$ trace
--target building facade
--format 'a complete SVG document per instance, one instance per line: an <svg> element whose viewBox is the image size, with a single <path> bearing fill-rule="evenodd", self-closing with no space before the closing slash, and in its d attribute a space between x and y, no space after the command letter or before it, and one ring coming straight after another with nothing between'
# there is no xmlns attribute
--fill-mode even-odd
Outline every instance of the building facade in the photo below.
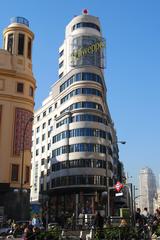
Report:
<svg viewBox="0 0 160 240"><path fill-rule="evenodd" d="M11 19L11 24L3 31L3 47L0 51L0 202L1 214L9 218L19 219L28 217L28 213L24 210L29 208L30 178L31 152L31 141L32 125L31 121L33 114L34 101L35 81L32 71L32 42L35 36L29 28L29 22L25 18L19 17ZM17 210L21 207L21 211Z"/></svg>
<svg viewBox="0 0 160 240"><path fill-rule="evenodd" d="M104 78L105 56L105 50L106 44L102 34L100 23L98 18L87 14L87 11L82 14L73 18L66 28L64 41L59 50L59 78L52 87L49 96L44 101L41 108L35 112L32 139L33 143L32 148L31 202L44 202L49 196L49 212L51 220L63 213L71 215L74 211L76 218L80 212L92 214L101 207L102 197L102 192L106 191L106 184L111 187L119 178L118 173L122 166L119 161L118 153L117 138L106 100L106 94L107 90Z"/></svg>
<svg viewBox="0 0 160 240"><path fill-rule="evenodd" d="M143 210L146 206L150 214L153 214L154 210L154 198L156 197L157 189L156 184L156 180L155 176L150 168L147 167L140 170L139 179L139 187L140 185L139 191L140 195L139 202L139 206L143 212Z"/></svg>

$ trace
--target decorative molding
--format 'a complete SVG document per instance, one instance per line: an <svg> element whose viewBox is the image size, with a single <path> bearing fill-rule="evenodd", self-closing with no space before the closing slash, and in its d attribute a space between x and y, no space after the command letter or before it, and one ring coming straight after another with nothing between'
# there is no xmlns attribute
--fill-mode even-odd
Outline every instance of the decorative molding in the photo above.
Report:
<svg viewBox="0 0 160 240"><path fill-rule="evenodd" d="M30 150L31 148L32 128L32 123L30 122L27 127L27 131L25 132L25 136L23 140L23 138L24 131L28 120L33 116L33 113L31 111L21 108L16 108L15 110L15 114L14 131L13 148L13 154L16 155L20 155L20 153L23 149L23 141L24 141L24 150Z"/></svg>

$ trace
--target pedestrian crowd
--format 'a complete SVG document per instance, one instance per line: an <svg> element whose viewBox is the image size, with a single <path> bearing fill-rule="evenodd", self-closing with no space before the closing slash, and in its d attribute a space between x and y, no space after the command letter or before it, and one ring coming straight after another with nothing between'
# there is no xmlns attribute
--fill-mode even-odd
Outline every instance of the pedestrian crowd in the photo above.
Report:
<svg viewBox="0 0 160 240"><path fill-rule="evenodd" d="M36 240L39 233L40 233L41 229L44 229L41 219L38 215L35 215L32 219L31 221L25 221L23 222L19 221L15 222L14 219L12 222L10 219L7 221L8 225L12 226L11 227L11 230L9 234L15 238L19 237L23 237L24 240Z"/></svg>
<svg viewBox="0 0 160 240"><path fill-rule="evenodd" d="M135 223L137 228L140 233L143 232L150 232L150 234L154 234L157 228L160 223L160 207L157 209L156 210L154 214L153 215L149 213L147 208L145 207L143 211L141 213L141 209L139 208L138 207L135 213Z"/></svg>

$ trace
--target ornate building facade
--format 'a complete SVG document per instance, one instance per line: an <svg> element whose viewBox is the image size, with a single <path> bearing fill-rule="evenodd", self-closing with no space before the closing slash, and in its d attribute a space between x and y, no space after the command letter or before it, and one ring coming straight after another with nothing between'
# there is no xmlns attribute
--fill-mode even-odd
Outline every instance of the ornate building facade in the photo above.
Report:
<svg viewBox="0 0 160 240"><path fill-rule="evenodd" d="M3 47L0 51L0 203L1 213L8 218L20 219L21 218L28 218L29 211L24 210L29 208L30 178L31 150L32 121L34 102L35 80L32 71L32 42L35 36L29 28L29 22L25 18L19 17L15 18L11 19L11 24L3 31ZM17 210L21 207L20 211Z"/></svg>

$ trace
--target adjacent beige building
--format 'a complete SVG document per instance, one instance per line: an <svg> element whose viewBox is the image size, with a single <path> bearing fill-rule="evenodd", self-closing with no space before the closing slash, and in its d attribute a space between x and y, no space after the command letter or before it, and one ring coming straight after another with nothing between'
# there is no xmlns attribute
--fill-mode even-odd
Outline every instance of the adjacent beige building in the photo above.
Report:
<svg viewBox="0 0 160 240"><path fill-rule="evenodd" d="M30 153L31 143L32 121L34 102L34 95L36 84L32 71L32 43L34 38L34 34L29 28L29 22L25 18L19 17L11 19L11 23L8 27L4 29L3 36L3 47L0 51L0 206L3 211L5 216L8 218L20 219L22 217L26 218L28 216L25 210L21 216L22 211L29 206L30 178L30 170L31 166L30 162L31 158L31 151ZM22 201L24 205L22 207Z"/></svg>

